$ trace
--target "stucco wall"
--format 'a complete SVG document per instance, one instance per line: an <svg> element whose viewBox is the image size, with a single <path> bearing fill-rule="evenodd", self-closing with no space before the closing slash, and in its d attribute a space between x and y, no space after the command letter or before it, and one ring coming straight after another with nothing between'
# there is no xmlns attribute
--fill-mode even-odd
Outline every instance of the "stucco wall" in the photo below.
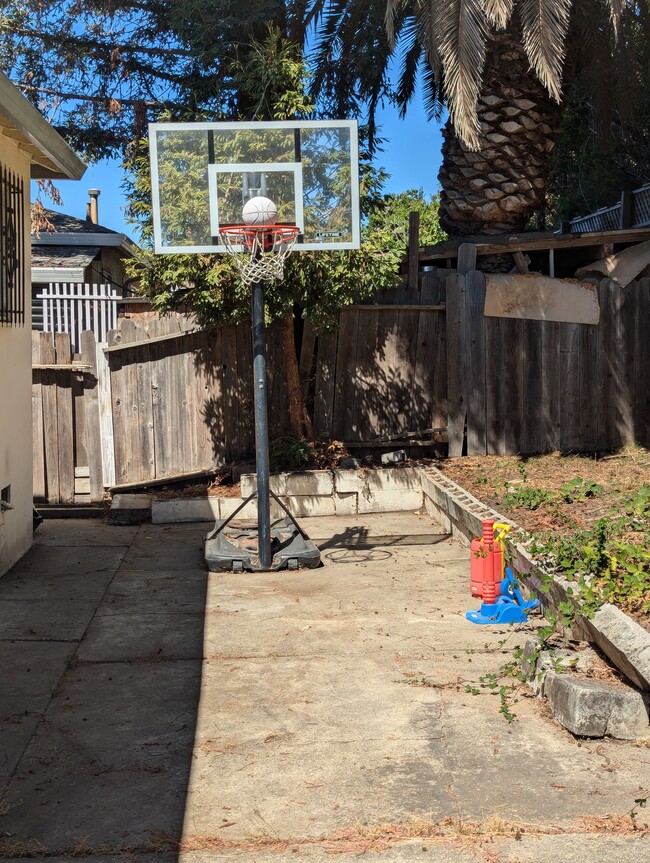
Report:
<svg viewBox="0 0 650 863"><path fill-rule="evenodd" d="M27 293L25 305L25 324L20 326L0 324L0 490L11 487L11 509L0 512L0 575L4 574L30 547L32 539L32 444L31 395L31 309L29 299L30 248L29 237L29 184L30 164L27 156L19 150L15 142L0 133L0 165L22 176L25 182L25 259L23 263Z"/></svg>

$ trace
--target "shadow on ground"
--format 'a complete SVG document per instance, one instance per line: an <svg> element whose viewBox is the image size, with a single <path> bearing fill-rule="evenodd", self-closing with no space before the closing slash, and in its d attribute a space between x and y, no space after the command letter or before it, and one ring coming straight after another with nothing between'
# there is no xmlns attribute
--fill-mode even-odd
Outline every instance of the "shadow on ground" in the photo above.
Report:
<svg viewBox="0 0 650 863"><path fill-rule="evenodd" d="M0 732L3 741L0 774L4 790L0 807L0 857L128 850L144 852L172 848L181 836L195 735L200 688L207 575L202 564L202 526L195 525L171 532L163 528L109 528L95 522L46 522L38 532L34 549L0 581Z"/></svg>

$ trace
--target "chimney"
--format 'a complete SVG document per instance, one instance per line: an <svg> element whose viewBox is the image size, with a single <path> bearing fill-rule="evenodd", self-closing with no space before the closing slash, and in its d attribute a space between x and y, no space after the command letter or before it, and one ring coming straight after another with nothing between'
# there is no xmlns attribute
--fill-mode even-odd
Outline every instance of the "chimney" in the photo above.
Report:
<svg viewBox="0 0 650 863"><path fill-rule="evenodd" d="M88 192L90 199L86 209L86 220L95 225L99 225L98 216L98 198L100 194L100 190L96 189L90 189Z"/></svg>

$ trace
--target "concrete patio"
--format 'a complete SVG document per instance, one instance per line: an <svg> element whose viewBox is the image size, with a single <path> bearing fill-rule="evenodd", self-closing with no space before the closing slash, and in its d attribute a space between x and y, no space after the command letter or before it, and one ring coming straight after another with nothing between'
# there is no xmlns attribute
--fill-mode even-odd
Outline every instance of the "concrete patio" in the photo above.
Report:
<svg viewBox="0 0 650 863"><path fill-rule="evenodd" d="M440 533L425 514L401 513L304 519L301 523L322 550L324 567L311 571L262 574L207 574L202 559L202 539L210 525L115 527L95 521L46 521L37 533L34 548L0 583L0 786L0 860L47 857L67 861L89 855L98 863L124 859L153 863L296 859L352 861L366 850L387 861L522 863L561 861L637 863L648 858L645 808L635 811L636 819L620 818L649 794L650 752L647 742L578 741L548 717L543 703L519 692L510 706L517 720L509 724L501 713L498 691L480 687L479 677L495 673L539 624L536 619L515 629L467 624L469 551Z"/></svg>

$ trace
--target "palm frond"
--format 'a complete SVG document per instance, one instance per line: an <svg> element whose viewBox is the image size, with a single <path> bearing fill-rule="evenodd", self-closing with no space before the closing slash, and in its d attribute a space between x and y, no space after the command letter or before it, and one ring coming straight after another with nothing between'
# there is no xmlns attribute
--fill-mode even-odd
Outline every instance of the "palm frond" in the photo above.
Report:
<svg viewBox="0 0 650 863"><path fill-rule="evenodd" d="M444 88L452 121L457 135L470 149L478 149L479 123L476 107L481 85L486 53L487 25L483 0L431 0L432 15L436 22L436 42L444 69Z"/></svg>
<svg viewBox="0 0 650 863"><path fill-rule="evenodd" d="M385 24L386 32L391 50L394 49L396 41L395 26L395 20L398 7L403 4L403 0L386 0Z"/></svg>
<svg viewBox="0 0 650 863"><path fill-rule="evenodd" d="M514 0L485 0L485 10L488 21L499 29L504 29L507 25L512 15Z"/></svg>
<svg viewBox="0 0 650 863"><path fill-rule="evenodd" d="M609 11L610 18L614 31L614 35L617 42L620 35L621 19L626 7L626 0L607 0L607 4Z"/></svg>
<svg viewBox="0 0 650 863"><path fill-rule="evenodd" d="M399 62L400 73L395 94L395 99L400 111L400 116L405 116L407 107L411 100L416 88L420 61L424 50L420 40L416 20L410 19L404 23L400 38L400 44L404 47Z"/></svg>
<svg viewBox="0 0 650 863"><path fill-rule="evenodd" d="M424 0L416 4L415 19L417 25L420 41L424 49L425 56L428 63L434 76L437 90L442 79L442 63L436 39L436 22L432 13L432 4Z"/></svg>
<svg viewBox="0 0 650 863"><path fill-rule="evenodd" d="M565 43L569 22L572 0L520 0L517 6L522 24L524 47L534 69L551 96L559 103L561 99L562 69L565 56Z"/></svg>

